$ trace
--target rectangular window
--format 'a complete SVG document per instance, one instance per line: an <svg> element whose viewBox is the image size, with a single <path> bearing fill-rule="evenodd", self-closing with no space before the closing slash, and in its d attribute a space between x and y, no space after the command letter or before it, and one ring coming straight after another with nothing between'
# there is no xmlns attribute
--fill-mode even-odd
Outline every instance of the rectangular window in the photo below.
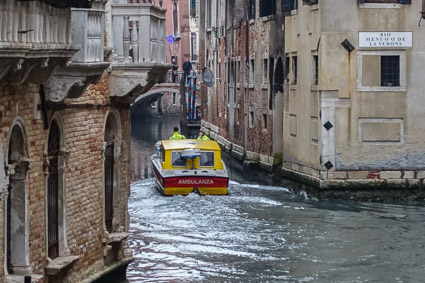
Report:
<svg viewBox="0 0 425 283"><path fill-rule="evenodd" d="M176 93L173 93L173 105L177 104L176 103Z"/></svg>
<svg viewBox="0 0 425 283"><path fill-rule="evenodd" d="M256 0L248 0L248 18L249 20L254 19L255 19L256 12L256 8L255 4Z"/></svg>
<svg viewBox="0 0 425 283"><path fill-rule="evenodd" d="M263 84L267 84L268 82L268 59L264 59L263 62Z"/></svg>
<svg viewBox="0 0 425 283"><path fill-rule="evenodd" d="M196 16L196 0L190 0L190 14L192 18L195 18Z"/></svg>
<svg viewBox="0 0 425 283"><path fill-rule="evenodd" d="M357 91L380 91L403 92L407 90L406 51L390 51L379 50L375 51L357 51Z"/></svg>
<svg viewBox="0 0 425 283"><path fill-rule="evenodd" d="M178 21L178 10L176 1L174 0L173 3L173 28L174 36L179 36Z"/></svg>
<svg viewBox="0 0 425 283"><path fill-rule="evenodd" d="M267 16L274 15L276 11L276 1L274 0L260 0L260 17L265 17Z"/></svg>
<svg viewBox="0 0 425 283"><path fill-rule="evenodd" d="M388 86L390 87L395 86L400 86L400 56L381 56L381 86Z"/></svg>
<svg viewBox="0 0 425 283"><path fill-rule="evenodd" d="M214 152L201 152L201 154L199 158L199 166L202 167L213 167L214 165Z"/></svg>
<svg viewBox="0 0 425 283"><path fill-rule="evenodd" d="M312 58L312 70L313 74L312 79L312 84L315 86L319 85L318 84L318 77L319 79L318 72L319 71L318 64L318 55L313 55Z"/></svg>
<svg viewBox="0 0 425 283"><path fill-rule="evenodd" d="M289 11L298 9L298 0L282 0L282 12L289 12Z"/></svg>
<svg viewBox="0 0 425 283"><path fill-rule="evenodd" d="M292 83L290 84L296 85L297 83L297 56L292 56Z"/></svg>
<svg viewBox="0 0 425 283"><path fill-rule="evenodd" d="M249 84L253 85L254 83L254 59L251 59L250 62L250 67L249 80Z"/></svg>
<svg viewBox="0 0 425 283"><path fill-rule="evenodd" d="M240 75L241 70L240 65L241 65L239 60L237 63L237 73L239 73ZM237 79L239 79L235 82L240 83L241 81L241 76L237 76Z"/></svg>
<svg viewBox="0 0 425 283"><path fill-rule="evenodd" d="M211 28L212 24L212 0L206 0L207 4L206 2L206 28L209 29Z"/></svg>
<svg viewBox="0 0 425 283"><path fill-rule="evenodd" d="M265 114L261 115L263 116L262 122L262 126L265 131L267 128L267 115Z"/></svg>
<svg viewBox="0 0 425 283"><path fill-rule="evenodd" d="M253 111L249 111L249 127L253 128L252 127L254 126L254 113Z"/></svg>
<svg viewBox="0 0 425 283"><path fill-rule="evenodd" d="M198 44L197 37L197 33L193 32L191 34L191 50L192 52L191 61L198 61L198 51L197 42Z"/></svg>
<svg viewBox="0 0 425 283"><path fill-rule="evenodd" d="M187 160L181 157L181 152L179 151L173 151L172 154L172 166L177 167L185 167L187 163Z"/></svg>

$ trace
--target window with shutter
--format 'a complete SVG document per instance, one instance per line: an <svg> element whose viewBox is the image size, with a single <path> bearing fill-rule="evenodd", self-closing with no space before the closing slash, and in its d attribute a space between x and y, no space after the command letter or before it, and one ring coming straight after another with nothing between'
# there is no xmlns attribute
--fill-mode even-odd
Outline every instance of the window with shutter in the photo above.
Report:
<svg viewBox="0 0 425 283"><path fill-rule="evenodd" d="M298 0L282 0L282 11L283 13L288 12L292 10L296 10L298 7Z"/></svg>
<svg viewBox="0 0 425 283"><path fill-rule="evenodd" d="M255 3L257 1L253 0L249 0L248 5L248 16L249 20L254 19L255 19L256 10Z"/></svg>
<svg viewBox="0 0 425 283"><path fill-rule="evenodd" d="M260 17L264 17L272 15L274 15L276 10L276 1L274 0L260 0Z"/></svg>

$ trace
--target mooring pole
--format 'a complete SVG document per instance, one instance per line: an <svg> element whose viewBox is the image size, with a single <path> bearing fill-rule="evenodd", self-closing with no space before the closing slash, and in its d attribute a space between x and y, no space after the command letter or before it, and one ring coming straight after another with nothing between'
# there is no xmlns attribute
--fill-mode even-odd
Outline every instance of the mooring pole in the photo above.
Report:
<svg viewBox="0 0 425 283"><path fill-rule="evenodd" d="M196 74L194 74L193 79L193 84L192 105L192 119L193 121L196 120L196 114L195 116L196 108L196 84L197 78L198 78Z"/></svg>
<svg viewBox="0 0 425 283"><path fill-rule="evenodd" d="M192 90L191 85L192 79L191 75L188 75L188 108L187 117L188 123L191 123L191 113L192 109L191 104L192 97L191 96Z"/></svg>

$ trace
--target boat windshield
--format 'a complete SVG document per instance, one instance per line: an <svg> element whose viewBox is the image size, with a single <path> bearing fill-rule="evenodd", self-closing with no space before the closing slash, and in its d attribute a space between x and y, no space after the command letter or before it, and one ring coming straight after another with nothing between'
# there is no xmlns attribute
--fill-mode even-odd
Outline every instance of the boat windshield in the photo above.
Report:
<svg viewBox="0 0 425 283"><path fill-rule="evenodd" d="M202 151L200 156L199 159L199 166L202 167L213 167L214 165L214 152L206 152Z"/></svg>
<svg viewBox="0 0 425 283"><path fill-rule="evenodd" d="M172 154L172 166L177 167L185 167L187 163L187 160L181 157L181 151L173 151Z"/></svg>

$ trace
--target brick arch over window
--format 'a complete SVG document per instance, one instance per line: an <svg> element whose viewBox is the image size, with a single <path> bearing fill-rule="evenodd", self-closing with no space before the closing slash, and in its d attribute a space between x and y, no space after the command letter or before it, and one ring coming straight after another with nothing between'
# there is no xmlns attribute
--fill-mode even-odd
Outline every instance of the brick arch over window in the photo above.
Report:
<svg viewBox="0 0 425 283"><path fill-rule="evenodd" d="M68 255L69 251L67 247L66 232L66 204L65 171L66 154L65 145L65 140L63 127L63 123L59 116L55 115L50 123L46 149L47 157L46 163L48 164L46 180L46 198L47 214L46 218L47 222L46 232L47 236L47 254L50 259Z"/></svg>
<svg viewBox="0 0 425 283"><path fill-rule="evenodd" d="M26 133L23 121L22 119L17 119L11 128L7 156L8 177L9 183L7 188L8 192L6 204L6 259L5 261L6 273L20 275L28 275L32 273L29 261L29 241L28 190L28 173L30 167Z"/></svg>
<svg viewBox="0 0 425 283"><path fill-rule="evenodd" d="M121 219L124 219L120 216L123 212L119 210L123 206L120 202L120 190L119 192L120 184L120 156L122 140L121 139L121 128L120 117L118 111L112 110L107 116L104 129L105 129L104 136L104 179L104 220L105 230L110 233L121 231L124 224Z"/></svg>

